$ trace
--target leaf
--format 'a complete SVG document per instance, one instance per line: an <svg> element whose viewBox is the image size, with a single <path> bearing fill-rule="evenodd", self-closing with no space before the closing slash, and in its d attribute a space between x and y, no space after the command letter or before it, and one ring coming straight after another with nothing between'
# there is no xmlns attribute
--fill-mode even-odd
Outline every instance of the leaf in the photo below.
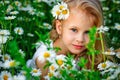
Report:
<svg viewBox="0 0 120 80"><path fill-rule="evenodd" d="M47 68L52 64L48 61L46 61L46 63L44 67L43 68L45 69Z"/></svg>
<svg viewBox="0 0 120 80"><path fill-rule="evenodd" d="M78 63L78 66L83 67L81 68L85 67L85 66L87 63L88 62L85 58L81 57Z"/></svg>

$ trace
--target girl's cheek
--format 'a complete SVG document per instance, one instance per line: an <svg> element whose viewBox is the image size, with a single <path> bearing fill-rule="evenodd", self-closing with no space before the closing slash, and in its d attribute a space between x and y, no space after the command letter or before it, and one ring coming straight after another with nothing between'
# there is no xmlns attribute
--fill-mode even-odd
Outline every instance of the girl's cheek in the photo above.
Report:
<svg viewBox="0 0 120 80"><path fill-rule="evenodd" d="M88 35L85 35L85 42L88 43L89 43L90 40Z"/></svg>

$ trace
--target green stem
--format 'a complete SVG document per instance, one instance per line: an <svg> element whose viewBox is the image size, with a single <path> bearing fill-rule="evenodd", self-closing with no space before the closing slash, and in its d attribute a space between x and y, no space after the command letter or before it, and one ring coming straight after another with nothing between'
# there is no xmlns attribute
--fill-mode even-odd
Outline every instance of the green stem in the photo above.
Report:
<svg viewBox="0 0 120 80"><path fill-rule="evenodd" d="M94 52L92 54L92 70L94 70L94 63L95 59Z"/></svg>
<svg viewBox="0 0 120 80"><path fill-rule="evenodd" d="M15 73L14 71L15 71L13 67L12 70L12 75L16 74Z"/></svg>
<svg viewBox="0 0 120 80"><path fill-rule="evenodd" d="M104 53L105 52L103 39L102 34L100 31L100 37L102 48L102 53ZM105 62L105 55L103 55L103 58Z"/></svg>

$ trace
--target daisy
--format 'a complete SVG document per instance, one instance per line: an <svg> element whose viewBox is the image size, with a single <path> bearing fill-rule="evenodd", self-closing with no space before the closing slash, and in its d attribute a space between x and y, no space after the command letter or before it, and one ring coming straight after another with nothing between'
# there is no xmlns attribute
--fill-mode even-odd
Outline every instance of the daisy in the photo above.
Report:
<svg viewBox="0 0 120 80"><path fill-rule="evenodd" d="M25 7L20 7L19 11L20 10L25 11L32 11L33 9L33 7L29 4Z"/></svg>
<svg viewBox="0 0 120 80"><path fill-rule="evenodd" d="M9 5L6 11L8 14L12 9L13 11L13 6L11 5Z"/></svg>
<svg viewBox="0 0 120 80"><path fill-rule="evenodd" d="M14 32L19 35L22 35L24 32L22 27L16 27L15 29L14 27Z"/></svg>
<svg viewBox="0 0 120 80"><path fill-rule="evenodd" d="M113 52L107 51L102 54L109 55L115 55L117 53Z"/></svg>
<svg viewBox="0 0 120 80"><path fill-rule="evenodd" d="M31 33L27 33L27 36L32 37L34 37L34 34Z"/></svg>
<svg viewBox="0 0 120 80"><path fill-rule="evenodd" d="M65 57L67 56L63 55L57 55L56 57L56 61L59 66L64 67Z"/></svg>
<svg viewBox="0 0 120 80"><path fill-rule="evenodd" d="M36 15L39 16L44 17L45 15L45 13L43 12L37 12Z"/></svg>
<svg viewBox="0 0 120 80"><path fill-rule="evenodd" d="M50 72L54 72L60 67L55 63L53 63L53 64L49 66L49 70Z"/></svg>
<svg viewBox="0 0 120 80"><path fill-rule="evenodd" d="M46 80L52 80L50 79L53 75L54 76L52 72L50 74L50 72L43 78Z"/></svg>
<svg viewBox="0 0 120 80"><path fill-rule="evenodd" d="M60 16L59 14L59 19L67 19L69 15L69 10L68 9L64 9L63 11L62 9Z"/></svg>
<svg viewBox="0 0 120 80"><path fill-rule="evenodd" d="M72 66L67 64L67 67L66 67L69 71L69 69L76 70L76 61L74 60L71 61L72 65Z"/></svg>
<svg viewBox="0 0 120 80"><path fill-rule="evenodd" d="M120 10L118 10L118 13L120 13Z"/></svg>
<svg viewBox="0 0 120 80"><path fill-rule="evenodd" d="M4 1L4 3L9 4L11 2L9 1Z"/></svg>
<svg viewBox="0 0 120 80"><path fill-rule="evenodd" d="M103 27L103 25L98 28L97 29L98 33L101 33L99 32L103 33L109 30L109 28L107 27Z"/></svg>
<svg viewBox="0 0 120 80"><path fill-rule="evenodd" d="M105 11L108 11L110 9L107 7L103 7L104 12Z"/></svg>
<svg viewBox="0 0 120 80"><path fill-rule="evenodd" d="M97 68L100 70L104 70L112 66L114 66L114 63L113 63L109 61L105 61L107 62L100 63Z"/></svg>
<svg viewBox="0 0 120 80"><path fill-rule="evenodd" d="M35 15L36 9L32 9L27 12L31 15Z"/></svg>
<svg viewBox="0 0 120 80"><path fill-rule="evenodd" d="M21 57L25 57L25 55L24 51L21 50L23 49L19 49L19 53L23 56Z"/></svg>
<svg viewBox="0 0 120 80"><path fill-rule="evenodd" d="M12 80L12 78L11 73L6 71L2 71L0 75L0 80Z"/></svg>
<svg viewBox="0 0 120 80"><path fill-rule="evenodd" d="M120 68L117 68L112 75L107 78L109 80L114 80L119 76L120 72Z"/></svg>
<svg viewBox="0 0 120 80"><path fill-rule="evenodd" d="M0 35L5 36L6 35L10 35L10 31L8 30L0 30Z"/></svg>
<svg viewBox="0 0 120 80"><path fill-rule="evenodd" d="M119 4L120 4L120 1L118 0L119 1L113 0L114 3Z"/></svg>
<svg viewBox="0 0 120 80"><path fill-rule="evenodd" d="M5 20L12 20L16 18L16 16L9 16L5 17Z"/></svg>
<svg viewBox="0 0 120 80"><path fill-rule="evenodd" d="M107 74L105 73L110 73L110 74L114 72L116 70L112 68L110 68L108 69L101 72L99 72L103 75Z"/></svg>
<svg viewBox="0 0 120 80"><path fill-rule="evenodd" d="M67 4L63 2L59 3L57 4L59 5L55 5L52 10L53 17L55 17L55 19L67 19L69 15L69 10Z"/></svg>
<svg viewBox="0 0 120 80"><path fill-rule="evenodd" d="M14 11L10 12L11 15L15 15L19 13L18 11Z"/></svg>
<svg viewBox="0 0 120 80"><path fill-rule="evenodd" d="M23 75L22 75L18 74L20 75L15 75L13 78L13 80L26 80L26 77Z"/></svg>
<svg viewBox="0 0 120 80"><path fill-rule="evenodd" d="M36 68L32 69L31 73L33 77L34 76L40 76L41 74L41 73L40 69L34 69Z"/></svg>
<svg viewBox="0 0 120 80"><path fill-rule="evenodd" d="M115 25L115 29L120 30L120 24L116 23Z"/></svg>
<svg viewBox="0 0 120 80"><path fill-rule="evenodd" d="M59 15L59 19L67 19L69 15L69 10L67 4L63 2L62 1L60 5L58 2L59 8L60 11L61 9L61 14Z"/></svg>
<svg viewBox="0 0 120 80"><path fill-rule="evenodd" d="M0 36L0 44L5 44L7 41L9 37L7 36Z"/></svg>
<svg viewBox="0 0 120 80"><path fill-rule="evenodd" d="M16 66L16 62L13 60L7 60L3 63L3 67L9 69L7 68L15 67Z"/></svg>
<svg viewBox="0 0 120 80"><path fill-rule="evenodd" d="M46 27L44 28L50 29L53 27L48 23L44 22L43 25L44 26Z"/></svg>
<svg viewBox="0 0 120 80"><path fill-rule="evenodd" d="M120 52L117 52L116 54L117 58L119 58L120 60Z"/></svg>
<svg viewBox="0 0 120 80"><path fill-rule="evenodd" d="M59 9L59 5L55 5L52 10L52 14L54 18L55 16L55 19L59 19L58 18L61 12Z"/></svg>
<svg viewBox="0 0 120 80"><path fill-rule="evenodd" d="M26 75L28 73L25 71L21 70L20 73L22 75Z"/></svg>
<svg viewBox="0 0 120 80"><path fill-rule="evenodd" d="M43 62L46 60L50 61L49 62L53 61L53 60L56 55L56 53L55 52L51 50L52 51L43 51L39 57L38 56L38 60L42 61Z"/></svg>
<svg viewBox="0 0 120 80"><path fill-rule="evenodd" d="M109 55L115 55L116 54L113 50L109 49L107 51L102 54Z"/></svg>
<svg viewBox="0 0 120 80"><path fill-rule="evenodd" d="M2 60L4 61L9 60L11 60L11 58L9 54L6 54L2 56Z"/></svg>
<svg viewBox="0 0 120 80"><path fill-rule="evenodd" d="M17 1L14 1L15 5L17 6L21 6L21 2Z"/></svg>

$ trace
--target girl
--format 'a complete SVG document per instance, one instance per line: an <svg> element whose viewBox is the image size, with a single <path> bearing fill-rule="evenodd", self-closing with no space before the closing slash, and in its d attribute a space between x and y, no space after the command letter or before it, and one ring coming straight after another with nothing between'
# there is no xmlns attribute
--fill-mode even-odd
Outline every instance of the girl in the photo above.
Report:
<svg viewBox="0 0 120 80"><path fill-rule="evenodd" d="M88 35L90 28L94 27L92 26L100 27L103 23L103 19L101 6L99 0L63 0L65 1L60 4L59 4L53 8L52 12L55 19L53 22L53 27L50 33L50 37L53 42L51 44L52 47L60 47L58 48L62 49L57 52L57 55L62 54L66 55L68 53L72 53L70 54L75 55L75 59L78 60L80 56L81 57L86 57L84 58L88 59L88 62L86 66L88 69L90 68L91 60L90 56L86 54L87 50L85 46L89 41L89 37ZM38 49L34 55L33 59L29 65L30 67L30 65L34 67L40 68L42 72L42 76L45 76L47 74L47 70L44 70L43 68L45 65L45 61L40 60L40 54L42 54L42 49L43 51L46 47L46 45L42 43L40 47ZM100 54L95 56L95 66L101 62L102 60L102 55ZM101 44L99 40L96 42L95 48L99 50L101 50Z"/></svg>

